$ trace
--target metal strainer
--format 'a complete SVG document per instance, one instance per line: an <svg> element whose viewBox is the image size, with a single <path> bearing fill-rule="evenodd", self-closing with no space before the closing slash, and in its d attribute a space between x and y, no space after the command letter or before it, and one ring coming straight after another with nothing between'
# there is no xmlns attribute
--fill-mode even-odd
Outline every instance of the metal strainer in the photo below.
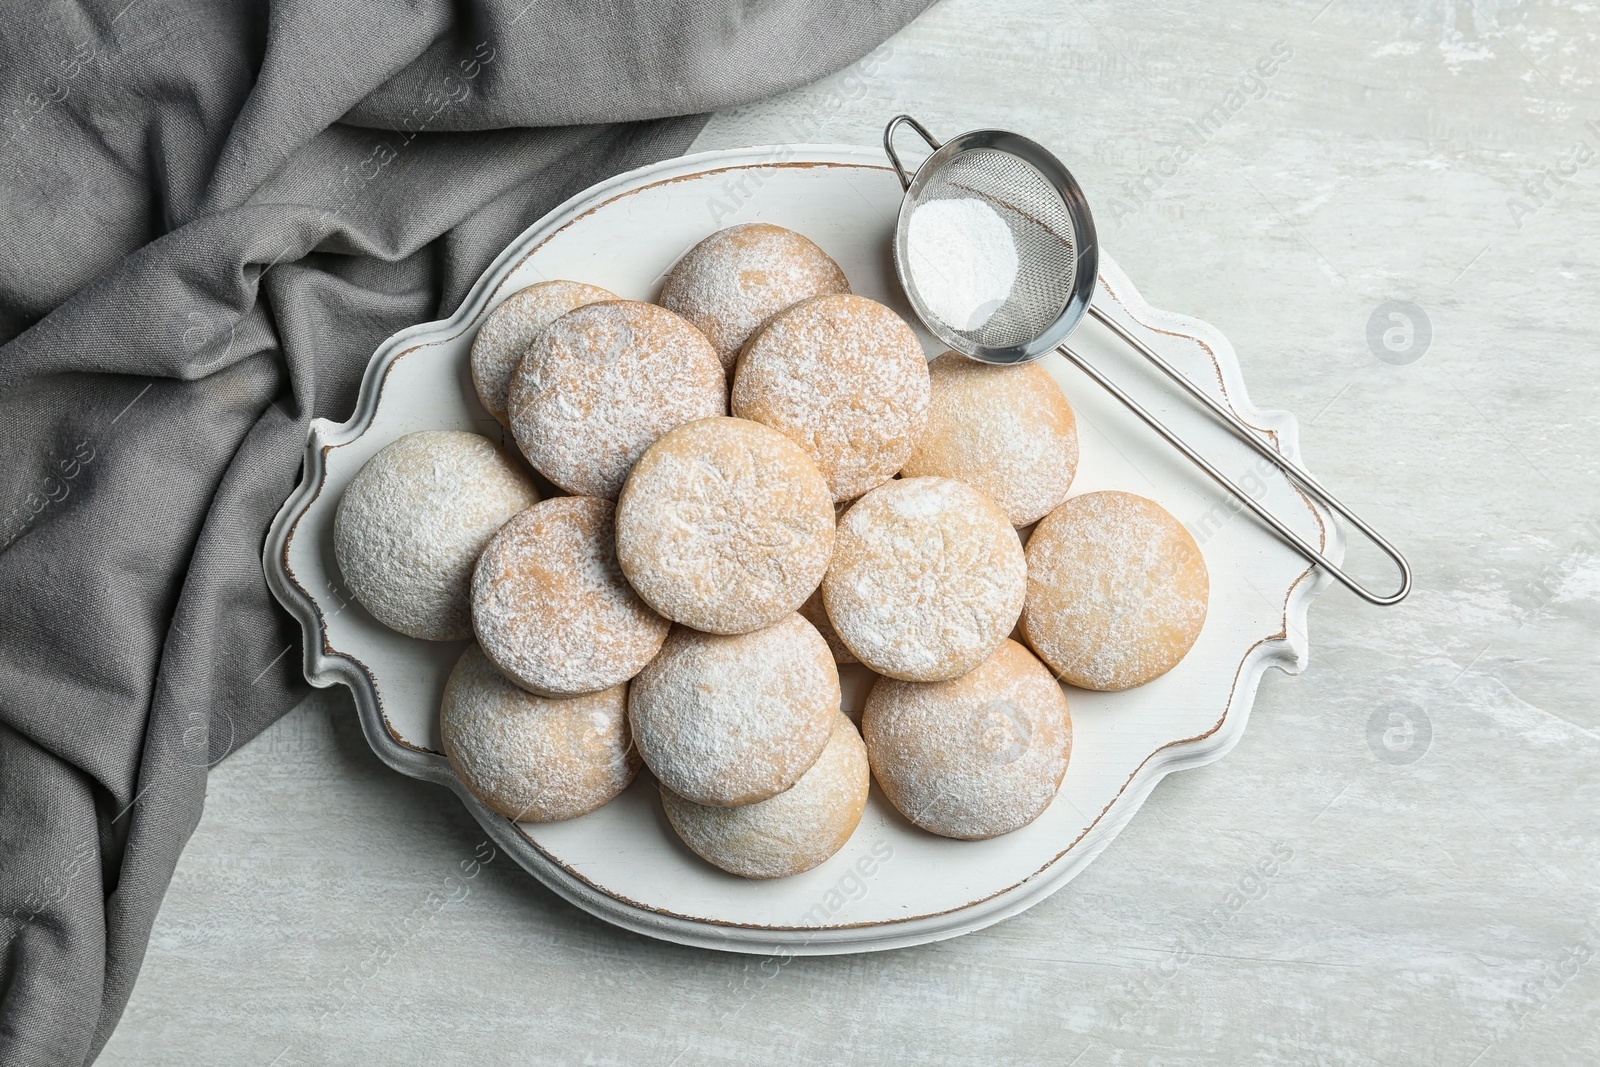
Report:
<svg viewBox="0 0 1600 1067"><path fill-rule="evenodd" d="M1017 364L1057 350L1273 529L1287 543L1363 599L1378 605L1396 604L1409 593L1412 580L1409 565L1399 551L1302 469L1093 301L1098 278L1098 242L1084 193L1063 163L1038 143L1011 131L973 130L942 144L915 118L900 114L884 130L884 149L905 190L895 229L894 258L899 279L919 319L939 339L964 356L989 364ZM1086 312L1164 373L1251 448L1279 468L1308 495L1349 522L1394 562L1402 579L1397 591L1379 595L1361 584L1209 462L1131 396L1065 343ZM1015 252L1014 275L1008 292L961 324L944 320L930 296L941 280L964 269L964 264L932 262L925 254L912 261L912 216L926 204L977 200L1004 224ZM934 150L911 175L902 164L892 139L901 125L908 125Z"/></svg>

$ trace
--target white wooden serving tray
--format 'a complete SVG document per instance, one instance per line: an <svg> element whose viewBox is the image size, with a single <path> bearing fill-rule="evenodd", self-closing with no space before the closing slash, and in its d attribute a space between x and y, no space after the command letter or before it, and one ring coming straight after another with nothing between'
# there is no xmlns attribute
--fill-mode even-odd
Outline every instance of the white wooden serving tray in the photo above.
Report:
<svg viewBox="0 0 1600 1067"><path fill-rule="evenodd" d="M313 421L300 484L284 503L267 537L263 564L274 593L305 627L304 670L312 684L351 687L367 739L378 756L401 773L451 787L497 843L546 886L578 907L622 927L682 944L750 953L821 954L888 949L958 936L1019 913L1063 886L1112 842L1165 774L1220 759L1242 736L1259 679L1269 665L1294 673L1307 662L1307 605L1328 581L1226 498L1208 480L1057 355L1045 363L1077 409L1082 458L1073 493L1116 487L1154 498L1188 525L1201 545L1211 575L1210 615L1195 647L1177 668L1149 686L1111 695L1067 689L1075 729L1070 767L1056 802L1034 824L994 840L962 843L923 833L901 817L875 788L860 827L842 852L809 873L773 881L746 881L706 865L677 840L664 818L648 771L618 799L588 816L557 824L517 824L484 808L464 790L441 755L436 713L447 673L464 646L411 639L378 625L342 587L330 537L336 504L348 481L376 451L405 433L440 428L471 430L515 446L476 400L468 368L468 348L488 312L511 292L540 280L566 278L597 284L628 298L653 300L665 271L692 245L722 226L756 220L784 225L809 236L842 265L855 292L882 301L913 318L894 277L889 245L902 189L876 148L789 145L708 152L667 161L618 176L573 198L524 233L496 259L452 317L402 330L377 347L349 422ZM1337 562L1344 552L1336 526L1271 466L1231 439L1095 323L1085 321L1073 343ZM1146 341L1298 461L1297 423L1291 415L1251 407L1231 345L1206 323L1150 308L1104 251L1097 304L1117 308ZM870 679L859 668L845 670L846 710L858 710Z"/></svg>

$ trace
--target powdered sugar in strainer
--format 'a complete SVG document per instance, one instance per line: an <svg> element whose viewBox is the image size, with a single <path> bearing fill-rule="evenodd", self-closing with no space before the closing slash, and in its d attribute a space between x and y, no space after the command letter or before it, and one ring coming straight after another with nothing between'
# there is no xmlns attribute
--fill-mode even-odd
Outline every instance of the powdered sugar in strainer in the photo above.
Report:
<svg viewBox="0 0 1600 1067"><path fill-rule="evenodd" d="M1399 602L1410 592L1411 574L1407 560L1387 541L1297 465L1094 302L1098 273L1098 243L1087 201L1071 173L1052 153L1023 135L1001 130L972 130L941 144L913 117L900 114L884 130L884 148L905 190L894 234L894 259L899 279L916 314L936 337L966 357L990 364L1021 364L1057 350L1273 529L1287 543L1368 602L1383 606ZM1396 564L1402 580L1394 594L1374 594L1231 480L1122 389L1065 343L1087 313L1132 347L1312 497L1353 525ZM900 125L909 125L934 150L911 175L902 164L892 140Z"/></svg>

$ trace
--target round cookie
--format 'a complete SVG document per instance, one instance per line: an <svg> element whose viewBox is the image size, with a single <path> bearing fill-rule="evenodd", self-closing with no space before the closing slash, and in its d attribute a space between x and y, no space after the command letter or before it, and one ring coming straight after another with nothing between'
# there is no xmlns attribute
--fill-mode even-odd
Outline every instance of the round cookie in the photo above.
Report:
<svg viewBox="0 0 1600 1067"><path fill-rule="evenodd" d="M1041 364L985 365L948 351L930 363L931 395L927 427L916 442L902 472L902 477L941 476L961 479L985 494L1005 511L1014 527L1036 522L1065 499L1077 467L1079 451L1073 410L1058 385Z"/></svg>
<svg viewBox="0 0 1600 1067"><path fill-rule="evenodd" d="M670 311L644 303L617 300L585 305L555 320L535 337L511 379L508 404L510 426L524 455L537 470L569 493L615 499L633 463L660 435L685 422L726 413L727 382L711 344L695 327Z"/></svg>
<svg viewBox="0 0 1600 1067"><path fill-rule="evenodd" d="M785 228L765 223L750 223L725 228L701 241L678 261L664 280L658 303L688 319L710 339L726 371L731 374L740 350L753 331L774 314L812 296L850 292L848 281L839 266L808 238Z"/></svg>
<svg viewBox="0 0 1600 1067"><path fill-rule="evenodd" d="M933 684L880 679L868 697L861 721L871 768L886 796L911 822L933 833L958 839L981 839L1011 832L1037 819L1057 795L1070 758L1072 734L1068 702L1046 666L1015 641L1007 640L977 668L958 678Z"/></svg>
<svg viewBox="0 0 1600 1067"><path fill-rule="evenodd" d="M1036 526L1027 546L1028 592L1021 627L1028 643L1062 680L1085 689L1115 691L1142 685L1169 671L1186 655L1200 633L1207 613L1210 581L1204 559L1190 532L1161 506L1145 498L1121 491L1101 491L1070 498Z"/></svg>
<svg viewBox="0 0 1600 1067"><path fill-rule="evenodd" d="M836 501L851 500L887 480L904 466L926 422L930 391L927 363L915 333L892 309L863 297L845 294L815 297L775 315L751 337L740 357L732 391L732 413L776 428L808 448L828 481Z"/></svg>
<svg viewBox="0 0 1600 1067"><path fill-rule="evenodd" d="M615 558L614 505L597 497L555 497L532 506L506 523L483 550L474 574L472 590L473 628L486 657L513 681L534 693L557 697L602 691L629 680L655 656L666 637L671 623L651 610L626 582Z"/></svg>
<svg viewBox="0 0 1600 1067"><path fill-rule="evenodd" d="M721 417L692 422L667 432L646 451L630 473L617 505L617 555L624 575L649 605L668 618L703 631L721 634L745 633L771 625L797 609L816 588L831 559L834 539L834 511L826 483L805 450L776 430L746 420Z"/></svg>
<svg viewBox="0 0 1600 1067"><path fill-rule="evenodd" d="M785 877L812 869L836 853L850 838L863 816L871 779L865 747L853 724L842 714L835 714L829 739L820 757L791 788L766 800L737 807L716 807L692 803L663 788L661 792L663 806L673 829L695 853L725 871L751 879Z"/></svg>
<svg viewBox="0 0 1600 1067"><path fill-rule="evenodd" d="M658 656L631 683L629 713L635 742L644 760L663 786L688 800L709 806L735 806L764 800L790 788L821 754L840 708L841 692L837 669L822 637L801 617L793 613L772 626L745 634L724 637L676 627Z"/></svg>
<svg viewBox="0 0 1600 1067"><path fill-rule="evenodd" d="M626 713L626 683L597 693L556 700L531 694L502 676L474 643L464 651L448 679L442 703L440 725L445 753L455 773L475 797L492 809L516 821L545 822L576 817L600 807L621 792L633 779L641 763L631 744Z"/></svg>
<svg viewBox="0 0 1600 1067"><path fill-rule="evenodd" d="M892 480L858 500L839 522L834 558L822 585L825 608L839 636L861 662L879 674L904 680L937 681L962 675L987 658L1011 631L1021 610L1027 587L1026 563L1020 541L1003 512L979 492L954 479L932 477Z"/></svg>
<svg viewBox="0 0 1600 1067"><path fill-rule="evenodd" d="M472 570L482 549L502 523L539 500L530 478L486 437L462 431L423 431L398 438L369 459L344 490L335 515L333 537L336 561L346 587L379 622L410 637L432 640L461 640L472 636L470 597Z"/></svg>
<svg viewBox="0 0 1600 1067"><path fill-rule="evenodd" d="M507 405L510 380L522 356L537 334L557 318L580 306L595 302L619 299L616 295L600 287L568 280L553 280L539 283L519 290L500 303L489 315L474 340L470 355L470 366L476 392L485 409L502 424L508 424Z"/></svg>

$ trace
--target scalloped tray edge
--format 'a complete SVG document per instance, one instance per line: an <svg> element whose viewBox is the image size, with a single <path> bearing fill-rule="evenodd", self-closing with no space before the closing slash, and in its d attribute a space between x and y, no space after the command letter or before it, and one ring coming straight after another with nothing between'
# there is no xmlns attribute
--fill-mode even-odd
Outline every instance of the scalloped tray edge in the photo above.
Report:
<svg viewBox="0 0 1600 1067"><path fill-rule="evenodd" d="M373 680L364 664L327 646L321 610L288 567L288 549L297 522L320 494L326 477L325 450L350 442L367 430L375 414L388 371L399 358L429 340L465 329L483 313L494 280L509 274L508 264L530 255L529 239L610 190L633 186L652 175L679 171L692 164L731 165L742 160L825 156L862 165L882 165L878 149L835 145L772 145L704 152L669 159L616 176L574 195L524 231L490 264L451 317L402 329L379 345L366 369L353 415L342 423L320 418L311 420L301 479L274 517L264 542L263 567L270 590L304 629L303 671L317 688L343 684L352 690L364 736L381 761L400 773L452 789L493 840L555 894L581 909L634 932L690 946L754 954L817 955L893 949L959 936L1018 914L1066 884L1105 849L1167 774L1212 763L1226 755L1243 735L1261 677L1269 666L1296 675L1309 661L1307 618L1310 602L1331 582L1330 575L1311 567L1301 574L1285 598L1282 633L1257 642L1239 665L1227 710L1207 733L1158 747L1130 776L1122 790L1081 837L1050 864L1007 891L947 913L854 927L779 928L726 925L662 914L606 894L554 863L507 819L487 809L466 790L441 756L403 744L389 725ZM1259 409L1251 405L1233 347L1219 331L1201 320L1152 308L1110 257L1102 254L1101 281L1140 325L1194 339L1208 350L1231 407L1240 418L1270 435L1280 453L1299 461L1298 421L1291 412ZM1325 509L1306 500L1322 524L1325 553L1337 563L1344 557L1344 536Z"/></svg>

